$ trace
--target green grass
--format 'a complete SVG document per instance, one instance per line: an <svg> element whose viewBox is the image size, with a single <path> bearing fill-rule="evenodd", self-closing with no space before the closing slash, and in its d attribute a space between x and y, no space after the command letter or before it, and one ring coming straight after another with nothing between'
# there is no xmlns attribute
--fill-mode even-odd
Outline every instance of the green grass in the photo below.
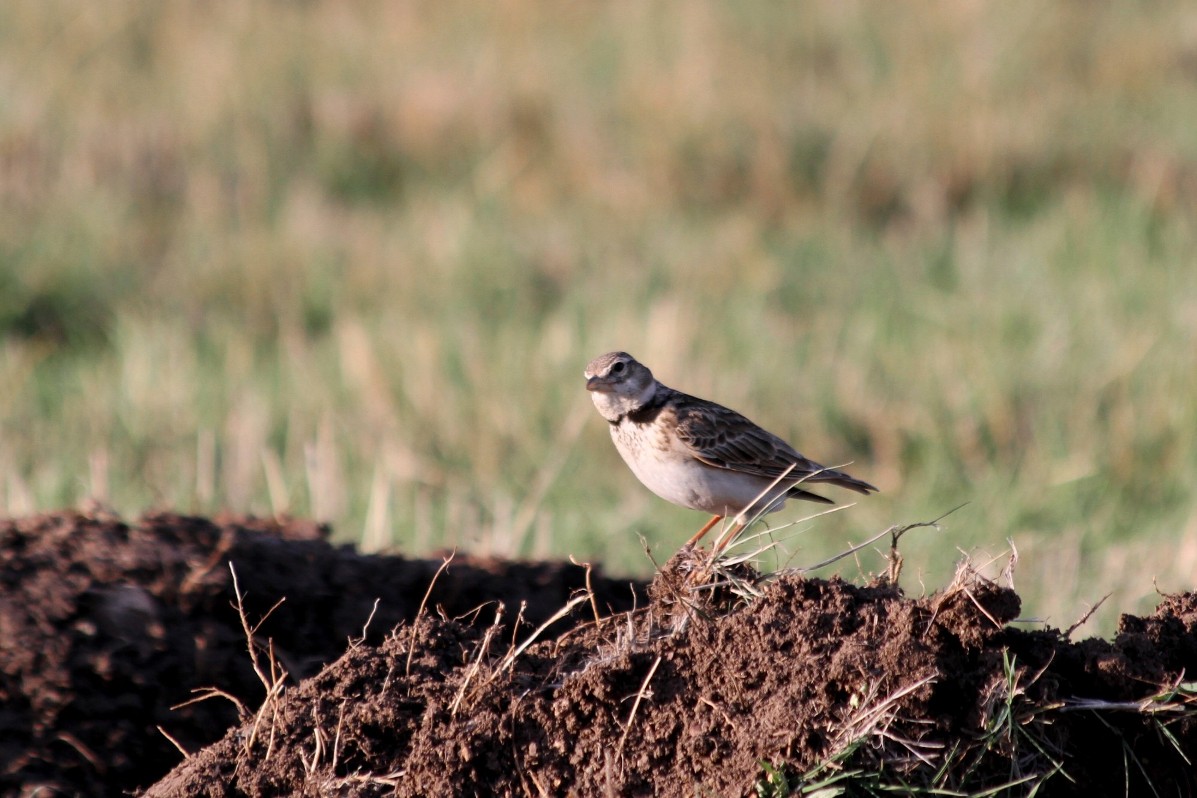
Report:
<svg viewBox="0 0 1197 798"><path fill-rule="evenodd" d="M651 497L621 465L582 389L581 369L595 353L628 348L670 384L738 408L824 463L845 463L884 492L810 525L797 560L812 562L890 524L929 519L967 500L942 532L907 537L907 586L946 584L959 548L1000 553L1014 540L1026 613L1066 627L1106 592L1115 593L1088 629L1110 629L1119 612L1151 607L1155 589L1190 589L1197 566L1197 228L1193 13L1184 7L985 5L967 7L683 2L600 6L286 3L229 6L127 2L99 7L54 2L13 4L0 11L0 452L0 511L12 514L76 503L97 492L126 514L156 507L294 512L333 521L340 537L420 551L451 543L513 555L572 555L644 572L637 532L663 557L703 520Z"/></svg>

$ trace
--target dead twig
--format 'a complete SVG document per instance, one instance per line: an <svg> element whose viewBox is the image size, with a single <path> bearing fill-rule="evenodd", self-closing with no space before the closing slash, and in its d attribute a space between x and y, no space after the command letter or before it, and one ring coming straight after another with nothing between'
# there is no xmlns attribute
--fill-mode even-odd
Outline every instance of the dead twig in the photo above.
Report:
<svg viewBox="0 0 1197 798"><path fill-rule="evenodd" d="M1197 712L1197 692L1182 690L1185 675L1183 669L1171 682L1164 685L1153 694L1139 700L1121 701L1110 701L1101 699L1071 698L1065 699L1059 707L1060 711L1076 711L1080 710L1101 711L1125 711L1148 716L1160 714L1177 713L1187 714Z"/></svg>

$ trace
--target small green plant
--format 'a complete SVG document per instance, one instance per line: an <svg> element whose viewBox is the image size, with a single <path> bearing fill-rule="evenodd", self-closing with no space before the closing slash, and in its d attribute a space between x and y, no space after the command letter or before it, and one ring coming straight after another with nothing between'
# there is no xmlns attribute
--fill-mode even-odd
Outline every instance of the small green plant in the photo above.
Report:
<svg viewBox="0 0 1197 798"><path fill-rule="evenodd" d="M794 786L791 782L785 765L776 766L766 760L762 760L758 763L764 772L754 786L756 798L786 798L793 794Z"/></svg>

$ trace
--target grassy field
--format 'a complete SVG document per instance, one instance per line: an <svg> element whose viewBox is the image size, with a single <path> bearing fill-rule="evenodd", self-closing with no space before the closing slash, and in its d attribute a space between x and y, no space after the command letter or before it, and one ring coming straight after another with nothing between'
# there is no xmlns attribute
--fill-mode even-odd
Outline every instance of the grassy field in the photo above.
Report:
<svg viewBox="0 0 1197 798"><path fill-rule="evenodd" d="M582 388L586 361L609 348L629 349L669 384L738 408L826 464L846 464L884 491L843 512L808 522L787 544L796 565L815 561L892 524L930 519L966 501L940 531L913 532L905 542L907 588L945 584L961 551L1000 557L1014 541L1025 614L1066 627L1106 593L1115 594L1086 630L1112 630L1118 613L1152 606L1156 591L1194 588L1197 543L1197 12L1185 5L768 3L465 4L362 2L219 4L19 2L0 7L0 509L10 515L102 498L126 514L149 509L285 511L332 521L340 538L421 553L448 544L510 556L575 555L620 571L649 569L637 533L664 559L704 518L651 497L621 464ZM872 553L841 570L852 579L882 566ZM776 523L802 517L793 504Z"/></svg>

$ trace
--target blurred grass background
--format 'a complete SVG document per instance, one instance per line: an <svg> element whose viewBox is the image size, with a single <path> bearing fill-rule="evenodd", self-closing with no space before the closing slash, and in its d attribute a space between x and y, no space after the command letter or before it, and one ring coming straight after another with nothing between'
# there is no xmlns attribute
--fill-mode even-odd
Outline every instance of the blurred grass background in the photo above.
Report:
<svg viewBox="0 0 1197 798"><path fill-rule="evenodd" d="M815 2L800 4L685 2L587 4L388 2L19 2L0 5L0 511L10 516L100 497L130 516L152 507L294 513L332 521L341 539L418 553L449 544L511 556L579 556L618 571L648 570L637 532L662 560L705 519L652 497L622 465L583 389L582 369L594 354L629 349L671 385L736 407L823 463L844 464L884 490L847 511L803 524L794 563L812 562L891 524L930 519L965 501L940 532L916 531L904 541L908 590L942 586L961 551L999 556L1015 541L1024 613L1067 627L1106 592L1115 594L1086 629L1109 632L1119 613L1153 607L1156 590L1193 589L1197 558L1197 9L1181 4ZM850 578L882 567L878 556L864 556L842 569ZM801 517L794 504L774 522Z"/></svg>

